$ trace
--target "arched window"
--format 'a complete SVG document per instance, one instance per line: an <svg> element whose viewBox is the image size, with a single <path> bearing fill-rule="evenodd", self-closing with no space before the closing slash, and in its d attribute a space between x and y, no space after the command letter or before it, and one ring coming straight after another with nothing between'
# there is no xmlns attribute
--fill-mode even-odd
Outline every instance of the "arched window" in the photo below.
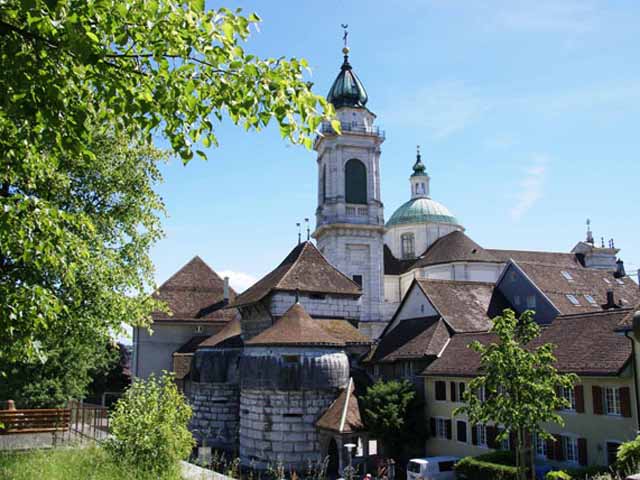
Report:
<svg viewBox="0 0 640 480"><path fill-rule="evenodd" d="M414 233L405 233L400 236L401 238L402 258L404 259L415 258L415 248Z"/></svg>
<svg viewBox="0 0 640 480"><path fill-rule="evenodd" d="M346 163L345 170L345 195L347 203L362 204L367 204L367 175L365 165L360 161L356 159L351 159Z"/></svg>

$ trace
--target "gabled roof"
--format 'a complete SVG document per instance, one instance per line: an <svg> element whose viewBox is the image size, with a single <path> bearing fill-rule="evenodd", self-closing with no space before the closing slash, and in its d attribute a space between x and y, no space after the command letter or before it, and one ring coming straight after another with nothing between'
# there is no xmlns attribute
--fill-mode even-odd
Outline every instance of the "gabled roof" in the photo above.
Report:
<svg viewBox="0 0 640 480"><path fill-rule="evenodd" d="M361 416L357 397L356 397L353 379L351 378L346 389L343 390L338 397L321 416L316 423L316 427L342 434L364 430L364 424Z"/></svg>
<svg viewBox="0 0 640 480"><path fill-rule="evenodd" d="M308 241L299 244L293 249L278 267L269 273L236 298L232 306L240 306L254 303L259 301L274 291L297 291L311 293L323 293L356 296L360 296L362 292L360 288L355 282L331 265L318 250L312 242Z"/></svg>
<svg viewBox="0 0 640 480"><path fill-rule="evenodd" d="M584 376L602 376L619 375L630 359L631 351L630 341L615 331L616 327L629 310L625 309L577 315L558 316L549 326L543 328L541 336L530 344L532 348L548 343L555 344L554 355L557 360L555 367L563 373L574 373ZM467 347L474 341L478 341L485 345L498 340L494 333L455 334L442 354L423 371L424 376L475 376L480 366L480 355Z"/></svg>
<svg viewBox="0 0 640 480"><path fill-rule="evenodd" d="M512 259L517 262L533 262L559 266L565 268L584 268L574 253L555 252L527 251L514 250L486 249L487 252L502 262L507 262Z"/></svg>
<svg viewBox="0 0 640 480"><path fill-rule="evenodd" d="M450 339L450 335L445 323L437 316L402 320L392 329L383 336L367 358L367 362L386 363L410 359L419 359L427 357L437 357Z"/></svg>
<svg viewBox="0 0 640 480"><path fill-rule="evenodd" d="M493 262L498 263L501 261L472 240L465 234L460 231L454 231L436 240L415 262L410 268L419 268L431 265L454 262Z"/></svg>
<svg viewBox="0 0 640 480"><path fill-rule="evenodd" d="M284 315L279 319L270 327L244 343L248 346L320 346L345 347L345 342L331 335L318 323L321 321L313 320L299 303L296 303L286 311Z"/></svg>
<svg viewBox="0 0 640 480"><path fill-rule="evenodd" d="M241 336L241 323L238 317L234 319L231 321L219 332L207 338L198 345L198 349L203 348L240 348L244 345Z"/></svg>
<svg viewBox="0 0 640 480"><path fill-rule="evenodd" d="M495 303L494 285L490 283L446 280L415 280L434 307L451 328L457 333L487 331L491 328L491 321L489 315L490 307L493 300Z"/></svg>
<svg viewBox="0 0 640 480"><path fill-rule="evenodd" d="M613 290L615 302L622 301L622 307L630 307L640 302L640 292L636 283L628 277L615 278L613 272L588 268L570 268L564 265L558 265L519 261L515 263L544 294L562 314L587 313L600 310L607 300L606 295L607 290ZM575 306L566 295L573 295L580 304ZM589 295L594 299L595 304L590 303L584 295ZM571 279L567 279L567 274Z"/></svg>
<svg viewBox="0 0 640 480"><path fill-rule="evenodd" d="M166 303L173 315L169 315L164 312L154 312L152 316L154 321L230 321L237 313L235 309L223 309L226 305L224 301L224 281L198 256L196 256L186 264L159 287L154 293L154 297ZM230 300L234 300L236 293L230 287L229 292Z"/></svg>

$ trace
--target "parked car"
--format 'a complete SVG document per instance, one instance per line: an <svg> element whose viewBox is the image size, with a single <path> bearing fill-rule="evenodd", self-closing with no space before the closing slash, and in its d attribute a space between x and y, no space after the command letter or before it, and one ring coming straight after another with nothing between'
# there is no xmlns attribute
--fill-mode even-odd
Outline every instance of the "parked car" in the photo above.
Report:
<svg viewBox="0 0 640 480"><path fill-rule="evenodd" d="M431 457L411 459L407 466L407 480L446 480L455 479L454 465L461 458L450 456L439 456L435 457Z"/></svg>

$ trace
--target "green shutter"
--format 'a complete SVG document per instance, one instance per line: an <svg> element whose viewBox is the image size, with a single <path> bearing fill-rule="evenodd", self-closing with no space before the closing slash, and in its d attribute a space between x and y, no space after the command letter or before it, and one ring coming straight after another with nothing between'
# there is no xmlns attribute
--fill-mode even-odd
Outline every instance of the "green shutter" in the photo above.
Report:
<svg viewBox="0 0 640 480"><path fill-rule="evenodd" d="M346 163L345 170L345 195L347 203L360 204L367 204L367 175L365 165L360 161L356 159L351 159Z"/></svg>

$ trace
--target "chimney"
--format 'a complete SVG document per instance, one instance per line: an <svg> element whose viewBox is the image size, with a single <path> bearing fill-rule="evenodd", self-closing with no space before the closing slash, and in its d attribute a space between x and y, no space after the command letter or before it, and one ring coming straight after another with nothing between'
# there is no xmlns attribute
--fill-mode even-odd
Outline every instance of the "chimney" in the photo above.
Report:
<svg viewBox="0 0 640 480"><path fill-rule="evenodd" d="M620 308L620 307L615 301L614 293L613 290L609 289L606 293L606 303L601 306L605 310Z"/></svg>
<svg viewBox="0 0 640 480"><path fill-rule="evenodd" d="M624 267L624 262L620 259L619 258L616 262L616 270L614 274L615 279L616 278L621 278L626 276L626 273Z"/></svg>
<svg viewBox="0 0 640 480"><path fill-rule="evenodd" d="M225 278L224 276L224 281L223 300L225 304L229 304L229 291L230 293L229 286L229 278L227 275Z"/></svg>

